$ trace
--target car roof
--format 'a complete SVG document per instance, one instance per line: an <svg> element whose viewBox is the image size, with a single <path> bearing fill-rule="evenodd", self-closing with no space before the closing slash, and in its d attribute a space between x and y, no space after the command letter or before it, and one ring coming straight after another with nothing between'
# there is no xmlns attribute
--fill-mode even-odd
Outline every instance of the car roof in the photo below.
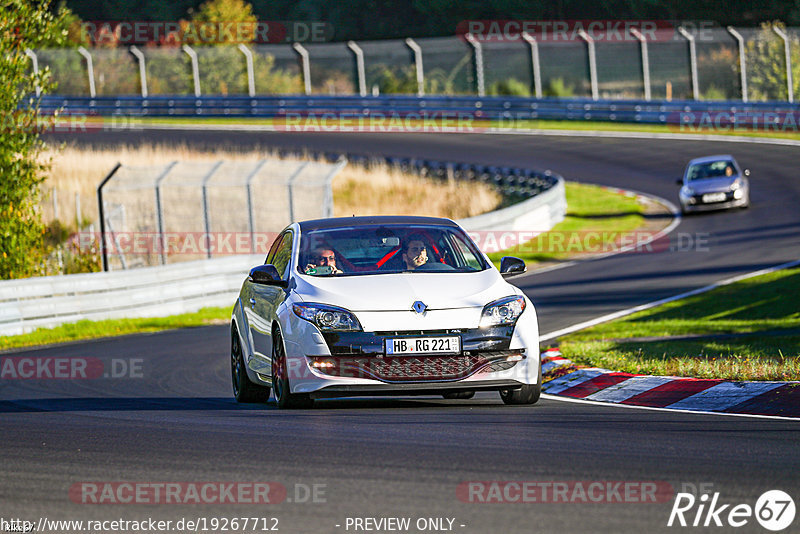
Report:
<svg viewBox="0 0 800 534"><path fill-rule="evenodd" d="M713 156L708 156L692 159L689 163L689 165L707 163L722 160L726 160L735 161L732 155L711 155Z"/></svg>
<svg viewBox="0 0 800 534"><path fill-rule="evenodd" d="M302 232L325 229L342 228L358 226L389 225L433 225L453 227L459 227L454 221L444 218L417 216L361 216L357 217L346 217L319 219L303 221L298 224Z"/></svg>

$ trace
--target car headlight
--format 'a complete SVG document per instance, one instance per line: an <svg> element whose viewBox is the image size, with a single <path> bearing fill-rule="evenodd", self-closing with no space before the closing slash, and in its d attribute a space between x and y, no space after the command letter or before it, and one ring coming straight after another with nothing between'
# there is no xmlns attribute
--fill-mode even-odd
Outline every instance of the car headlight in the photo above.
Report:
<svg viewBox="0 0 800 534"><path fill-rule="evenodd" d="M513 325L517 320L524 310L526 305L524 297L520 296L512 296L500 299L486 305L483 310L480 322L480 328L494 326L509 325Z"/></svg>
<svg viewBox="0 0 800 534"><path fill-rule="evenodd" d="M685 195L688 196L692 196L694 195L694 191L691 187L687 186L685 186L684 189Z"/></svg>
<svg viewBox="0 0 800 534"><path fill-rule="evenodd" d="M323 331L361 331L362 327L353 313L338 307L327 305L311 303L298 303L293 305L293 311L297 316L314 324Z"/></svg>
<svg viewBox="0 0 800 534"><path fill-rule="evenodd" d="M735 191L741 188L742 186L741 180L737 179L731 185L731 190L734 191Z"/></svg>

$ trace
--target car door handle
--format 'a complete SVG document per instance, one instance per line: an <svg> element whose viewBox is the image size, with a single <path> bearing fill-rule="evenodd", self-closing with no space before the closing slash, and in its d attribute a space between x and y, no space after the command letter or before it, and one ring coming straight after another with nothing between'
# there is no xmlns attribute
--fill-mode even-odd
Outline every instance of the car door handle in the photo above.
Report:
<svg viewBox="0 0 800 534"><path fill-rule="evenodd" d="M254 298L250 298L249 301L252 307L253 306L256 304L256 300Z"/></svg>

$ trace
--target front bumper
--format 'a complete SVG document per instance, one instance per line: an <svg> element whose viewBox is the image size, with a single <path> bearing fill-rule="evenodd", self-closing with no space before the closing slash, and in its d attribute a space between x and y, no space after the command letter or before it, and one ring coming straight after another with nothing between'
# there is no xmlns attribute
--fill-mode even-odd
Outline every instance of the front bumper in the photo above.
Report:
<svg viewBox="0 0 800 534"><path fill-rule="evenodd" d="M680 194L680 201L684 212L690 212L709 211L742 207L748 205L749 201L749 192L745 189L740 199L734 198L734 191L726 191L726 197L724 201L705 203L702 200L702 195L695 195L688 197Z"/></svg>

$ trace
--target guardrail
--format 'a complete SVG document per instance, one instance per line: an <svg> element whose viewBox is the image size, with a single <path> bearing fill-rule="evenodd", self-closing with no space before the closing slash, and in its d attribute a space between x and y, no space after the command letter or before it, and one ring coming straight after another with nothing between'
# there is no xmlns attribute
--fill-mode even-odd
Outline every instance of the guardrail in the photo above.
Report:
<svg viewBox="0 0 800 534"><path fill-rule="evenodd" d="M411 130L425 127L424 120L433 120L429 127L442 128L449 127L467 129L477 120L515 121L520 120L583 120L661 124L696 123L705 119L715 126L737 123L743 126L764 124L779 121L788 114L800 114L800 104L776 101L764 102L674 100L595 100L588 98L538 98L518 97L430 96L420 97L408 95L378 96L203 96L153 96L145 98L136 96L84 97L50 95L42 97L41 110L49 114L57 112L66 115L160 117L253 117L282 119L276 127L289 130L314 129L318 130L356 128L391 129L390 118L422 121L422 126L412 122L401 125ZM325 124L319 120L347 119L347 123ZM312 116L318 120L312 123L302 120Z"/></svg>
<svg viewBox="0 0 800 534"><path fill-rule="evenodd" d="M263 255L245 255L217 259L185 262L130 270L80 274L0 281L0 335L16 335L28 332L40 327L51 327L84 319L95 320L128 317L149 317L170 315L195 311L203 307L232 305L247 273L251 267L263 262ZM467 231L535 229L545 231L564 218L566 207L563 178L554 174L547 174L553 184L544 193L504 209L459 221Z"/></svg>

